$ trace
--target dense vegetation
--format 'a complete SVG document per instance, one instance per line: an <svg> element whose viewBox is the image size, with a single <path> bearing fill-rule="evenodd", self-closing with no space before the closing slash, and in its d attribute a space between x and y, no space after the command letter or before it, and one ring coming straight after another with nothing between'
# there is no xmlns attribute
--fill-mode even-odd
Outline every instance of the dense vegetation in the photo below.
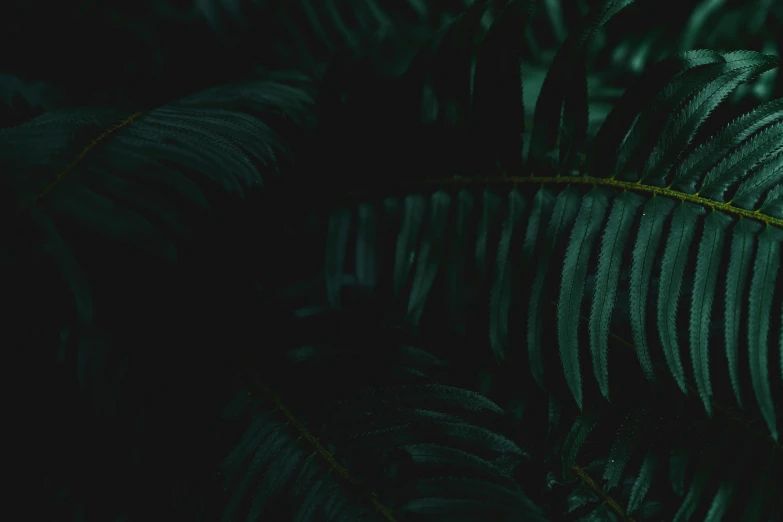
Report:
<svg viewBox="0 0 783 522"><path fill-rule="evenodd" d="M9 519L44 521L405 521L770 521L782 518L779 432L783 392L783 87L777 67L783 35L783 3L766 0L683 0L672 6L652 0L227 0L45 3L13 1L1 23L5 51L0 67L0 200L6 353Z"/></svg>

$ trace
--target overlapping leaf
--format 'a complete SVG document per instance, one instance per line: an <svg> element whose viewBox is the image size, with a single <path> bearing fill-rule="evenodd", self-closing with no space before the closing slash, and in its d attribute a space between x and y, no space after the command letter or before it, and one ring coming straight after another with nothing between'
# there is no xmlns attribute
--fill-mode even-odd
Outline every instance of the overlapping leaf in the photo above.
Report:
<svg viewBox="0 0 783 522"><path fill-rule="evenodd" d="M80 264L96 250L105 253L109 264L98 284L111 286L135 273L141 260L155 259L170 263L202 233L215 225L210 220L227 220L244 195L279 179L291 161L291 143L303 137L312 123L312 102L306 84L269 80L215 88L150 111L128 114L104 108L71 108L47 113L18 126L0 130L0 162L3 166L2 179L17 210L5 225L32 229L32 254L49 258L73 296L74 314L61 313L73 318L78 330L85 331L92 326L92 289L97 274L87 279ZM87 367L91 350L80 350L78 366L82 375ZM29 261L20 256L17 269ZM232 223L238 230L250 224Z"/></svg>
<svg viewBox="0 0 783 522"><path fill-rule="evenodd" d="M556 328L563 379L579 406L583 401L580 337L584 296L588 293L588 339L598 389L605 398L610 398L609 339L611 326L618 323L618 309L628 309L627 323L644 375L652 381L653 347L659 346L669 372L684 393L692 377L707 411L711 411L714 383L710 370L716 359L716 317L738 314L735 304L755 300L766 305L752 309L759 330L746 332L752 361L766 360L769 319L781 297L772 284L741 285L747 270L777 272L779 265L773 250L759 250L767 261L753 265L731 253L726 235L736 230L753 230L744 223L749 220L771 228L775 239L782 223L774 215L755 212L763 200L774 210L780 184L778 125L779 103L773 102L737 119L711 139L692 145L703 123L738 85L775 66L775 58L746 50L723 54L712 51L689 51L659 65L649 77L657 79L628 90L597 135L595 147L586 155L590 169L570 183L567 172L559 171L560 180L529 171L512 181L521 183L498 201L495 188L477 191L442 188L430 203L419 194L406 197L396 249L394 295L409 302L410 320L416 324L427 321L426 294L449 296L450 306L479 311L478 298L489 305L489 317L470 327L486 330L496 360L503 362L522 345L528 356L529 370L540 385L550 388L562 382L551 373L551 354L543 348L554 339L544 330L551 318L547 309L554 287L551 283L553 261L561 264ZM565 82L565 64L580 63L580 50L598 25L626 4L609 2L600 6L553 65L536 108L542 112L533 130L531 165L543 165L543 152L554 146L551 133L558 130L559 104L569 95L546 87L556 81ZM464 226L444 228L443 215L476 220L475 235L438 243L437 251L451 252L455 257L431 256L429 244L445 230L449 238ZM729 372L737 395L736 320L726 327ZM469 254L476 278L444 280L439 287L437 272L458 273L473 240L475 256ZM761 405L769 405L767 373L759 361L750 373ZM522 260L532 261L529 272L509 279L506 267ZM580 104L565 112L563 126L583 117L586 107ZM377 232L363 228L359 243L380 244ZM503 35L491 29L484 46ZM481 74L490 74L497 63L488 61ZM771 408L763 406L765 417L772 428ZM521 188L542 183L538 192ZM463 183L444 179L441 187ZM447 204L456 201L472 202L469 206ZM736 200L726 204L727 191ZM616 166L606 160L619 157ZM573 147L568 139L559 146ZM690 356L681 355L686 345ZM452 324L455 332L465 328Z"/></svg>
<svg viewBox="0 0 783 522"><path fill-rule="evenodd" d="M278 394L259 381L239 394L226 411L225 417L247 425L243 436L223 464L227 488L231 496L222 520L256 520L272 513L284 513L296 520L408 520L459 516L466 520L483 520L489 517L501 520L545 520L537 508L509 475L526 457L522 450L496 430L503 410L486 398L474 392L435 383L420 371L427 354L416 348L384 346L384 353L378 353L370 346L353 347L346 330L326 339L321 329L310 326L285 344L297 344L308 339L319 340L318 347L291 347L286 357L302 378L310 377L307 389L276 378L284 394ZM373 381L353 372L340 360L347 357L361 361L374 375ZM339 386L318 391L319 386L339 377ZM361 320L361 315L346 313L346 317ZM382 330L371 330L367 333L382 334Z"/></svg>

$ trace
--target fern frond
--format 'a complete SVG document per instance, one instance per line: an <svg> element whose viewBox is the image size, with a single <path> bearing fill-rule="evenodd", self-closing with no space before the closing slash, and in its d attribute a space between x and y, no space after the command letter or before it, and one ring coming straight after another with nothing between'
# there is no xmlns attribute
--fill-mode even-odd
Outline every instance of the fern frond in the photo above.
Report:
<svg viewBox="0 0 783 522"><path fill-rule="evenodd" d="M282 392L278 393L256 378L248 391L243 388L226 415L240 422L250 421L243 437L223 464L230 498L223 520L255 520L274 512L300 520L354 520L358 518L389 521L458 516L467 520L483 520L489 517L501 520L544 520L539 510L512 479L510 472L529 458L517 445L496 431L503 409L475 392L435 383L419 370L422 356L398 346L381 354L371 354L366 347L354 348L344 334L328 340L319 329L309 328L287 343L293 346L282 354L289 362L272 370L279 373L288 366L316 379L309 384L338 378L341 385L314 396L296 384L273 377ZM342 364L345 357L365 362L364 369L374 374L372 381ZM309 339L320 340L317 347L294 346ZM362 320L358 314L345 312L346 319ZM380 335L382 330L369 330L369 334Z"/></svg>
<svg viewBox="0 0 783 522"><path fill-rule="evenodd" d="M93 295L96 284L103 295L105 287L120 288L130 281L143 282L145 275L143 267L150 263L170 266L183 256L190 259L219 222L226 223L243 214L236 206L263 186L275 183L291 165L292 142L298 142L311 126L312 101L308 90L273 81L261 81L211 89L154 110L125 114L109 108L69 108L46 113L18 126L0 129L0 161L3 165L3 182L15 203L14 225L33 230L34 249L18 260L20 268L31 255L50 259L73 298L73 312L61 311L72 333L86 335L93 326ZM94 251L103 252L107 265L87 279L83 264L93 258ZM79 379L84 382L91 350L80 348L78 356Z"/></svg>

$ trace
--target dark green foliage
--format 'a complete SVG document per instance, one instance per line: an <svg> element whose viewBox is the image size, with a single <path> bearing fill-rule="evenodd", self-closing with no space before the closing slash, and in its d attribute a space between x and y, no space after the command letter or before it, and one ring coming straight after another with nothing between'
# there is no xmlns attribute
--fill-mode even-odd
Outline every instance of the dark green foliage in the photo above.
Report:
<svg viewBox="0 0 783 522"><path fill-rule="evenodd" d="M7 53L0 75L0 220L6 362L9 510L19 520L377 521L764 521L781 519L778 428L783 392L783 99L777 71L783 9L767 0L687 0L665 8L651 0L412 0L150 1L130 3L13 4L1 24L6 49L30 48L32 54Z"/></svg>

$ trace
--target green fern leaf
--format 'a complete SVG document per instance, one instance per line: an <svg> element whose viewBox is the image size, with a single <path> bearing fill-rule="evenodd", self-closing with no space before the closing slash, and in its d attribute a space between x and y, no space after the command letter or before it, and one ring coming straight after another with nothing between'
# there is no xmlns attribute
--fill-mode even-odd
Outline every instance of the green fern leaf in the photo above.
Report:
<svg viewBox="0 0 783 522"><path fill-rule="evenodd" d="M725 74L730 74L735 71L722 55L717 55L715 62L684 70L681 74L676 74L643 110L636 123L630 130L618 152L618 162L616 170L618 176L629 177L642 169L664 135L664 131L669 123L669 115L679 113L698 92L702 86L711 82Z"/></svg>
<svg viewBox="0 0 783 522"><path fill-rule="evenodd" d="M703 65L677 76L659 94L656 99L640 116L619 152L620 162L617 170L624 175L628 175L643 167L649 161L657 162L656 158L661 151L661 147L670 136L671 126L681 126L690 120L689 127L682 127L684 141L672 149L678 155L690 141L692 135L709 112L732 90L742 81L744 72L773 68L775 63L772 57L745 51L724 54L716 63ZM707 111L699 117L694 111L701 105L703 96L710 98L714 92L713 100L703 107ZM671 123L667 116L673 113L677 114L684 119L678 124L676 119ZM668 163L660 174L659 179L668 172ZM661 184L653 178L653 184ZM676 156L668 161L677 160ZM643 174L650 173L648 168ZM696 114L695 119L691 119Z"/></svg>
<svg viewBox="0 0 783 522"><path fill-rule="evenodd" d="M724 481L720 485L715 495L705 518L705 522L720 522L723 518L731 501L735 486L735 482L728 482Z"/></svg>
<svg viewBox="0 0 783 522"><path fill-rule="evenodd" d="M773 296L780 263L780 253L781 231L768 226L758 237L758 247L754 264L749 296L748 325L749 367L754 392L761 412L769 428L771 435L776 441L778 437L774 404L771 392L768 368L768 335Z"/></svg>
<svg viewBox="0 0 783 522"><path fill-rule="evenodd" d="M608 344L610 319L615 303L623 253L627 244L635 216L643 201L639 195L625 191L615 200L604 231L599 252L595 286L589 320L590 344L594 353L593 365L596 378L603 396L609 400Z"/></svg>
<svg viewBox="0 0 783 522"><path fill-rule="evenodd" d="M692 194L700 177L736 147L763 128L772 124L783 118L783 100L776 100L762 105L752 111L737 118L727 125L716 135L690 153L676 168L671 182L670 187Z"/></svg>
<svg viewBox="0 0 783 522"><path fill-rule="evenodd" d="M743 403L739 378L739 352L738 348L741 314L743 309L741 296L743 296L752 265L754 240L757 233L760 228L759 224L746 219L739 219L734 228L726 277L725 298L725 317L724 321L725 351L728 363L730 379L738 404L742 407Z"/></svg>
<svg viewBox="0 0 783 522"><path fill-rule="evenodd" d="M670 57L648 68L644 71L635 89L626 89L602 124L594 140L588 159L588 170L598 176L610 176L616 172L617 154L622 142L635 120L672 79L691 69L713 63L717 63L722 60L720 54L710 50L692 50Z"/></svg>
<svg viewBox="0 0 783 522"><path fill-rule="evenodd" d="M699 470L696 474L689 490L682 504L674 517L673 522L688 522L698 507L699 500L706 486L708 476L706 470Z"/></svg>
<svg viewBox="0 0 783 522"><path fill-rule="evenodd" d="M703 402L708 415L712 415L712 389L709 372L709 330L711 319L711 313L716 289L720 256L723 250L723 243L725 231L732 222L730 217L712 211L704 220L704 229L697 253L695 276L691 299L690 341L691 355L698 392Z"/></svg>
<svg viewBox="0 0 783 522"><path fill-rule="evenodd" d="M671 168L688 147L698 129L709 115L739 84L750 80L765 71L775 67L776 62L763 55L757 55L746 53L741 53L742 58L735 60L734 53L728 53L725 57L727 65L731 65L726 72L705 85L682 109L664 130L657 149L653 151L644 168L641 178L652 184L660 185Z"/></svg>
<svg viewBox="0 0 783 522"><path fill-rule="evenodd" d="M619 485L622 477L623 470L630 459L635 446L638 442L638 437L645 424L647 412L641 409L632 412L623 422L618 432L609 455L609 459L606 464L603 478L606 482L605 489L609 491Z"/></svg>
<svg viewBox="0 0 783 522"><path fill-rule="evenodd" d="M665 219L674 209L676 204L673 200L655 196L644 206L632 257L630 280L630 316L633 338L639 361L646 376L650 382L654 380L652 363L649 351L646 331L647 311L647 297L652 278L653 264L663 232L663 223Z"/></svg>
<svg viewBox="0 0 783 522"><path fill-rule="evenodd" d="M783 148L781 144L781 136L783 136L783 123L775 123L754 135L717 165L705 174L698 193L702 196L718 201L722 201L726 190L731 184L735 183L750 170L774 155Z"/></svg>
<svg viewBox="0 0 783 522"><path fill-rule="evenodd" d="M705 212L703 207L693 205L689 203L681 203L674 211L671 227L671 232L667 239L662 259L657 311L659 333L665 357L671 373L683 393L687 395L684 372L678 346L676 322L676 313L689 248L695 234L697 217Z"/></svg>
<svg viewBox="0 0 783 522"><path fill-rule="evenodd" d="M561 358L567 383L579 407L582 408L582 383L578 350L578 330L583 293L588 267L588 261L592 252L593 244L599 233L608 204L608 195L600 189L594 189L584 197L572 231L565 255L557 314L558 336ZM594 364L596 373L604 373L605 364L599 358L594 346L593 351Z"/></svg>
<svg viewBox="0 0 783 522"><path fill-rule="evenodd" d="M291 364L307 373L303 363L318 361L311 374L321 381L326 370L332 379L339 374L340 385L313 398L291 401L303 411L301 420L267 386L257 383L262 394L248 402L245 390L232 407L231 417L243 419L254 410L249 427L223 465L230 502L222 518L226 522L242 519L254 521L274 513L289 513L293 519L302 521L356 519L394 521L399 516L426 515L437 518L458 515L464 520L484 520L492 514L503 520L542 520L539 510L508 476L525 457L524 451L504 436L474 422L492 423L504 410L476 392L426 382L422 373L410 374L401 383L401 364L418 366L409 355L386 354L397 371L381 367L375 376L376 386L361 386L361 378L336 359L337 353L364 358L351 347L332 346L309 349ZM293 398L298 386L275 377ZM306 338L317 334L310 329L301 329ZM266 402L274 403L274 409L268 409ZM502 461L507 472L495 463ZM311 432L318 428L320 437Z"/></svg>
<svg viewBox="0 0 783 522"><path fill-rule="evenodd" d="M774 187L778 187L783 186L783 153L779 153L767 161L756 171L748 177L738 186L736 191L731 199L730 204L753 211L753 208L764 192Z"/></svg>
<svg viewBox="0 0 783 522"><path fill-rule="evenodd" d="M565 478L570 472L575 463L577 454L585 441L588 435L596 426L600 419L596 412L592 411L590 412L584 412L578 415L565 438L562 448L561 460L562 464L562 477Z"/></svg>
<svg viewBox="0 0 783 522"><path fill-rule="evenodd" d="M648 451L643 461L640 471L635 480L631 492L627 508L630 514L638 510L645 496L649 490L652 483L657 465L657 456L653 451Z"/></svg>
<svg viewBox="0 0 783 522"><path fill-rule="evenodd" d="M21 224L29 220L45 234L27 253L33 256L50 256L78 313L68 315L60 329L74 335L65 346L74 346L76 382L90 390L93 399L102 403L127 392L128 378L109 384L106 372L118 361L125 361L130 355L111 351L128 336L106 331L118 310L104 300L101 323L92 328L92 289L107 297L143 278L171 266L185 252L195 252L196 245L206 246L219 220L225 225L228 216L243 216L237 205L247 194L276 179L290 158L288 138L305 136L313 101L306 89L284 85L267 79L207 90L157 108L131 114L115 109L92 107L59 108L14 127L0 129L0 162L6 167L1 175ZM104 268L86 275L79 275L84 266L95 266L97 252ZM65 349L57 356L70 366L70 356ZM128 295L119 293L116 301L129 303ZM233 252L220 252L230 259Z"/></svg>
<svg viewBox="0 0 783 522"><path fill-rule="evenodd" d="M772 188L768 193L763 204L759 209L759 211L777 218L783 218L783 186L778 186Z"/></svg>

